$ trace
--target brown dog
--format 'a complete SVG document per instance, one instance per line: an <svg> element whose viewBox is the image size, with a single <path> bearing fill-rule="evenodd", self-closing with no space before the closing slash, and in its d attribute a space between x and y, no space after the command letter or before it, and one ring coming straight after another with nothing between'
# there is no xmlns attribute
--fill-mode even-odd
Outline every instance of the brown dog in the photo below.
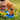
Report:
<svg viewBox="0 0 20 20"><path fill-rule="evenodd" d="M12 3L8 1L7 4L8 12L9 10L10 14L14 14L15 4Z"/></svg>

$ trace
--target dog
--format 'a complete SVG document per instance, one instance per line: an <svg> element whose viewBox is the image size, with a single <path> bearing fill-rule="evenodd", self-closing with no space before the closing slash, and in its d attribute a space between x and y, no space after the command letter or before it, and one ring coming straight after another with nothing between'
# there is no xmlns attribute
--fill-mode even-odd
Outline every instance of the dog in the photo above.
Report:
<svg viewBox="0 0 20 20"><path fill-rule="evenodd" d="M7 1L7 5L8 11L10 12L9 15L10 13L13 17L14 14L15 4L10 2L11 1Z"/></svg>

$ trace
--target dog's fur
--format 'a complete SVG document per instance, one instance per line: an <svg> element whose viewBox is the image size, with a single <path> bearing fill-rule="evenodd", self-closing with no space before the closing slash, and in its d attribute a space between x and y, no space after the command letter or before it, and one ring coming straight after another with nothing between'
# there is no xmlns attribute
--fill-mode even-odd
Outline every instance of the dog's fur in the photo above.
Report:
<svg viewBox="0 0 20 20"><path fill-rule="evenodd" d="M10 12L10 14L13 13L14 15L15 4L14 4L9 1L7 3L7 7ZM12 7L13 10L11 10Z"/></svg>

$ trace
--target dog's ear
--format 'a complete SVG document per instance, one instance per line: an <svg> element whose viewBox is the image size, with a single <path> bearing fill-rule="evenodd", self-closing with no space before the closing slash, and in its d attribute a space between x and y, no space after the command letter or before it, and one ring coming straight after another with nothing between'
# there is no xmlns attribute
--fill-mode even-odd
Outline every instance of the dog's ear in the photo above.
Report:
<svg viewBox="0 0 20 20"><path fill-rule="evenodd" d="M7 7L8 8L10 8L10 4L8 2Z"/></svg>

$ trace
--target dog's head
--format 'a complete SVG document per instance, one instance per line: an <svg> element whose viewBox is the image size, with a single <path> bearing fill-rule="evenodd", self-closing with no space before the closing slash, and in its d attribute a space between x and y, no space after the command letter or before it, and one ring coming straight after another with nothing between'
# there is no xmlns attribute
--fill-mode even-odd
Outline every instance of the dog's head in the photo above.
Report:
<svg viewBox="0 0 20 20"><path fill-rule="evenodd" d="M8 3L7 6L7 7L9 10L12 6L12 4Z"/></svg>

